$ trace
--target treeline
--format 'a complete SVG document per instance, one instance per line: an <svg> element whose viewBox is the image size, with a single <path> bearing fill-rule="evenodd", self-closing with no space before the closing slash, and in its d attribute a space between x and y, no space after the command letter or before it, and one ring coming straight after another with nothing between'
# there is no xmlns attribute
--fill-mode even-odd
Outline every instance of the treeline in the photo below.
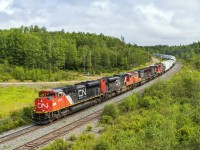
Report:
<svg viewBox="0 0 200 150"><path fill-rule="evenodd" d="M195 42L192 44L188 45L172 46L162 45L152 46L148 46L144 47L146 50L152 53L169 54L175 56L177 58L184 60L189 63L193 65L196 69L200 70L200 42Z"/></svg>
<svg viewBox="0 0 200 150"><path fill-rule="evenodd" d="M79 32L80 33L74 33L64 32L64 30L52 32L50 32L44 27L33 26L27 27L22 26L21 28L15 28L7 30L0 30L0 64L8 64L14 66L22 67L27 70L27 69L31 70L38 69L49 70L53 72L60 70L74 70L87 73L88 71L92 72L99 71L108 71L113 68L126 69L138 65L146 63L148 60L148 55L143 48L139 47L136 45L126 44L123 37L122 40L117 38L106 36L102 34L99 35Z"/></svg>

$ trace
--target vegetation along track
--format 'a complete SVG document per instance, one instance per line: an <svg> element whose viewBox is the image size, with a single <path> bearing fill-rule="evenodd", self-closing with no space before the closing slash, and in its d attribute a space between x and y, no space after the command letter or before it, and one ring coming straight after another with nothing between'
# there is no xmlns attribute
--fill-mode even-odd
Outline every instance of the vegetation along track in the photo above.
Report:
<svg viewBox="0 0 200 150"><path fill-rule="evenodd" d="M14 148L17 149L36 149L45 145L51 141L59 137L62 137L72 130L80 126L97 118L98 118L103 110L103 106L101 109L94 111L90 114L77 120L70 123L66 125L56 129L54 131L46 133L38 138L35 138L35 139L28 142L23 142L25 143L20 146ZM115 103L116 102L119 102L126 97L132 94L132 92L140 92L144 91L145 88L153 84L157 81L160 80L164 80L168 79L173 75L179 71L182 67L182 63L178 62L177 62L175 66L170 70L163 75L141 86L136 88L132 91L127 92L120 95L116 97L111 99L112 102L112 99L116 99ZM102 105L104 104L105 106L105 103L102 103ZM24 133L24 134L28 133L28 132ZM18 136L22 136L22 133L21 135ZM62 120L61 118L60 122ZM44 127L46 126L41 126ZM86 111L85 109L84 111ZM51 123L50 125L52 125ZM28 131L30 132L32 131Z"/></svg>

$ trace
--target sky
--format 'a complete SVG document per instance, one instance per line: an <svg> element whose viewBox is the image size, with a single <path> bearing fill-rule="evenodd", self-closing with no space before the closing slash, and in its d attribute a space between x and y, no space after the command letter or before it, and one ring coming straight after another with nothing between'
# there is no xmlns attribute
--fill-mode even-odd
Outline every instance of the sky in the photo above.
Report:
<svg viewBox="0 0 200 150"><path fill-rule="evenodd" d="M120 38L122 35L125 39L126 43L136 44L141 46L154 45L185 45L200 41L200 0L0 0L0 29L7 29L25 26L37 25L40 27L46 27L48 31L61 31L63 28L65 32L86 32L99 34L103 33L105 35Z"/></svg>

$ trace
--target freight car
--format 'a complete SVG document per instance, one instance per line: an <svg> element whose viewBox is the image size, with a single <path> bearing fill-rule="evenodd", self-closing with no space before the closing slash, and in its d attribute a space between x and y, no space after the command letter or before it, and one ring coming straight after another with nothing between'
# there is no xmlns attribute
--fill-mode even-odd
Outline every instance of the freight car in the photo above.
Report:
<svg viewBox="0 0 200 150"><path fill-rule="evenodd" d="M167 71L175 64L176 60L174 56L163 55L169 59L161 63L158 63L152 66L122 74L120 74L108 77L104 77L98 80L82 82L74 85L65 86L51 89L45 90L39 92L39 98L35 99L35 103L34 114L33 119L36 124L46 124L62 117L66 116L70 114L107 100L112 97L132 89L153 79Z"/></svg>

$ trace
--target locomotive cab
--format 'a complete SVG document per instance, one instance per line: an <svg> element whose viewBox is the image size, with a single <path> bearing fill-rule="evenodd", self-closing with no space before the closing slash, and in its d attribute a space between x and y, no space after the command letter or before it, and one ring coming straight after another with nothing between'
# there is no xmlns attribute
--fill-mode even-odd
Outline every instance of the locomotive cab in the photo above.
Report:
<svg viewBox="0 0 200 150"><path fill-rule="evenodd" d="M131 73L126 73L125 76L125 85L128 86L133 85L133 77Z"/></svg>
<svg viewBox="0 0 200 150"><path fill-rule="evenodd" d="M137 71L135 71L132 73L134 84L138 85L137 84L142 80L139 78L139 75Z"/></svg>
<svg viewBox="0 0 200 150"><path fill-rule="evenodd" d="M52 102L55 97L56 97L56 93L52 91L48 90L44 91L40 91L39 94L39 99L38 97L35 101L35 112L37 113L41 113L48 112L52 110L52 104L53 106Z"/></svg>
<svg viewBox="0 0 200 150"><path fill-rule="evenodd" d="M71 105L71 101L70 103L71 98L67 95L65 95L63 91L60 89L53 89L51 90L40 91L39 94L39 99L38 97L35 101L35 107L34 120L39 124L44 124L54 119L56 119L67 114L68 112L68 110L63 110L63 108L67 108L66 107Z"/></svg>
<svg viewBox="0 0 200 150"><path fill-rule="evenodd" d="M38 97L35 101L35 112L41 113L42 112L50 112L59 110L66 107L66 106L70 106L71 104L69 100L70 98L69 96L65 95L63 91L59 89L51 89L53 90L40 91L39 94L39 99Z"/></svg>

